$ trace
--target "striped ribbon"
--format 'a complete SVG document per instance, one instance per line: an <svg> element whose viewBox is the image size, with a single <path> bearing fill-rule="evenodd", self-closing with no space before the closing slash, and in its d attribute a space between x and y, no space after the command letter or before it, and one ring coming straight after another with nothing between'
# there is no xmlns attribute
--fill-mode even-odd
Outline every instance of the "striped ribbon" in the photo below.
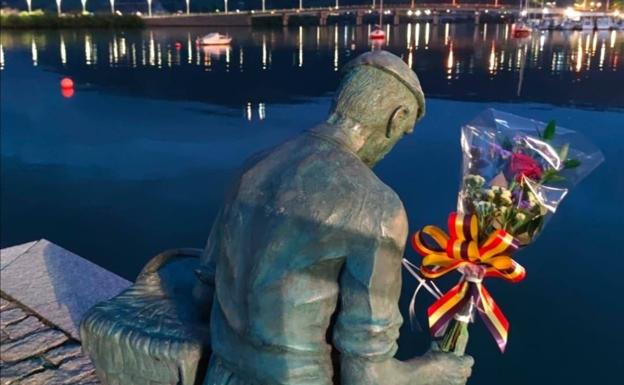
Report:
<svg viewBox="0 0 624 385"><path fill-rule="evenodd" d="M525 269L509 256L519 247L512 235L502 230L495 231L480 245L478 237L478 219L476 215L465 215L457 213L451 213L448 221L449 235L436 226L427 226L412 236L412 244L415 250L423 256L421 272L424 277L434 279L458 269L464 274L459 283L428 308L428 315L431 332L436 337L442 337L450 321L471 301L477 308L484 322L498 344L500 350L504 352L507 342L509 323L489 293L482 284L482 277L498 277L515 283L521 281L526 275ZM430 237L436 245L430 246L424 236ZM480 271L480 274L471 274L471 272Z"/></svg>

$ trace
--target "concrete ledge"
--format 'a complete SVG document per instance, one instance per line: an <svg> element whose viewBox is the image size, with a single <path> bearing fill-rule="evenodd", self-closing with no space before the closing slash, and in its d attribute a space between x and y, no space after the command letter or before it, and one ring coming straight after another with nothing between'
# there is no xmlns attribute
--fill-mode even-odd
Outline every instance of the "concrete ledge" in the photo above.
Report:
<svg viewBox="0 0 624 385"><path fill-rule="evenodd" d="M28 308L44 320L57 327L75 339L80 341L79 324L86 311L97 303L112 298L130 286L130 282L46 240L36 241L0 250L0 288L3 294Z"/></svg>

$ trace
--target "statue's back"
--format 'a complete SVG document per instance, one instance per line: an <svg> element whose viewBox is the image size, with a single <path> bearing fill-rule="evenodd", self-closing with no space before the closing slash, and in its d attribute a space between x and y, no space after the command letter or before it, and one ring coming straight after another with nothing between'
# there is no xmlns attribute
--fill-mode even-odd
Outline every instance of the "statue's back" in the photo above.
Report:
<svg viewBox="0 0 624 385"><path fill-rule="evenodd" d="M326 332L335 309L339 290L338 280L342 264L348 252L348 246L369 230L368 218L382 217L381 212L363 212L362 207L368 206L367 197L374 197L384 203L386 195L396 196L355 155L334 142L308 133L254 158L243 169L226 200L221 216L215 224L219 229L212 235L219 238L212 256L216 264L216 299L212 317L213 331L213 347L217 355L229 362L241 357L241 344L251 345L254 357L268 350L283 352L284 366L262 369L277 372L268 374L277 378L285 376L294 383L303 384L302 377L311 376L312 384L332 383L330 378L317 378L331 373L330 348L326 340ZM248 362L241 362L242 366L254 365ZM299 363L296 357L307 357ZM292 371L293 366L299 366L299 371Z"/></svg>

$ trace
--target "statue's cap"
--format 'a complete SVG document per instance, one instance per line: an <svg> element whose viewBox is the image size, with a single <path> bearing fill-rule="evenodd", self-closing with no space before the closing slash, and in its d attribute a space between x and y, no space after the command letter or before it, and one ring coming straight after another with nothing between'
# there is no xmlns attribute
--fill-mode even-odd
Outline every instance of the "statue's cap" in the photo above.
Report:
<svg viewBox="0 0 624 385"><path fill-rule="evenodd" d="M421 87L420 82L415 72L401 59L395 55L387 51L379 50L365 53L348 62L343 69L343 72L348 72L359 66L371 66L391 74L404 84L415 96L419 107L418 115L417 119L423 118L425 111L425 101L424 94Z"/></svg>

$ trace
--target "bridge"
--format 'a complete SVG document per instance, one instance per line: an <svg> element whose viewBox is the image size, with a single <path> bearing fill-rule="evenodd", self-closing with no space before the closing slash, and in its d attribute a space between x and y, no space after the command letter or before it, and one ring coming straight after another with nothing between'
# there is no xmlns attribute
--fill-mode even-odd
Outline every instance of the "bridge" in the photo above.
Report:
<svg viewBox="0 0 624 385"><path fill-rule="evenodd" d="M321 26L327 25L330 18L337 20L351 20L357 25L362 25L365 21L379 20L379 9L368 5L353 5L312 8L304 8L300 0L299 8L287 9L272 9L241 11L240 10L209 13L193 13L169 15L156 15L143 18L147 26L251 26L256 21L267 21L280 22L284 27L288 26L293 18L316 18ZM516 6L500 5L496 0L491 3L457 4L427 4L410 2L410 4L390 4L384 7L383 23L390 23L396 25L403 21L409 20L416 21L429 21L436 25L439 21L472 19L477 25L483 15L497 17L501 16L518 17L519 11ZM564 14L564 9L551 8L549 14ZM542 8L529 9L529 13L542 14Z"/></svg>

